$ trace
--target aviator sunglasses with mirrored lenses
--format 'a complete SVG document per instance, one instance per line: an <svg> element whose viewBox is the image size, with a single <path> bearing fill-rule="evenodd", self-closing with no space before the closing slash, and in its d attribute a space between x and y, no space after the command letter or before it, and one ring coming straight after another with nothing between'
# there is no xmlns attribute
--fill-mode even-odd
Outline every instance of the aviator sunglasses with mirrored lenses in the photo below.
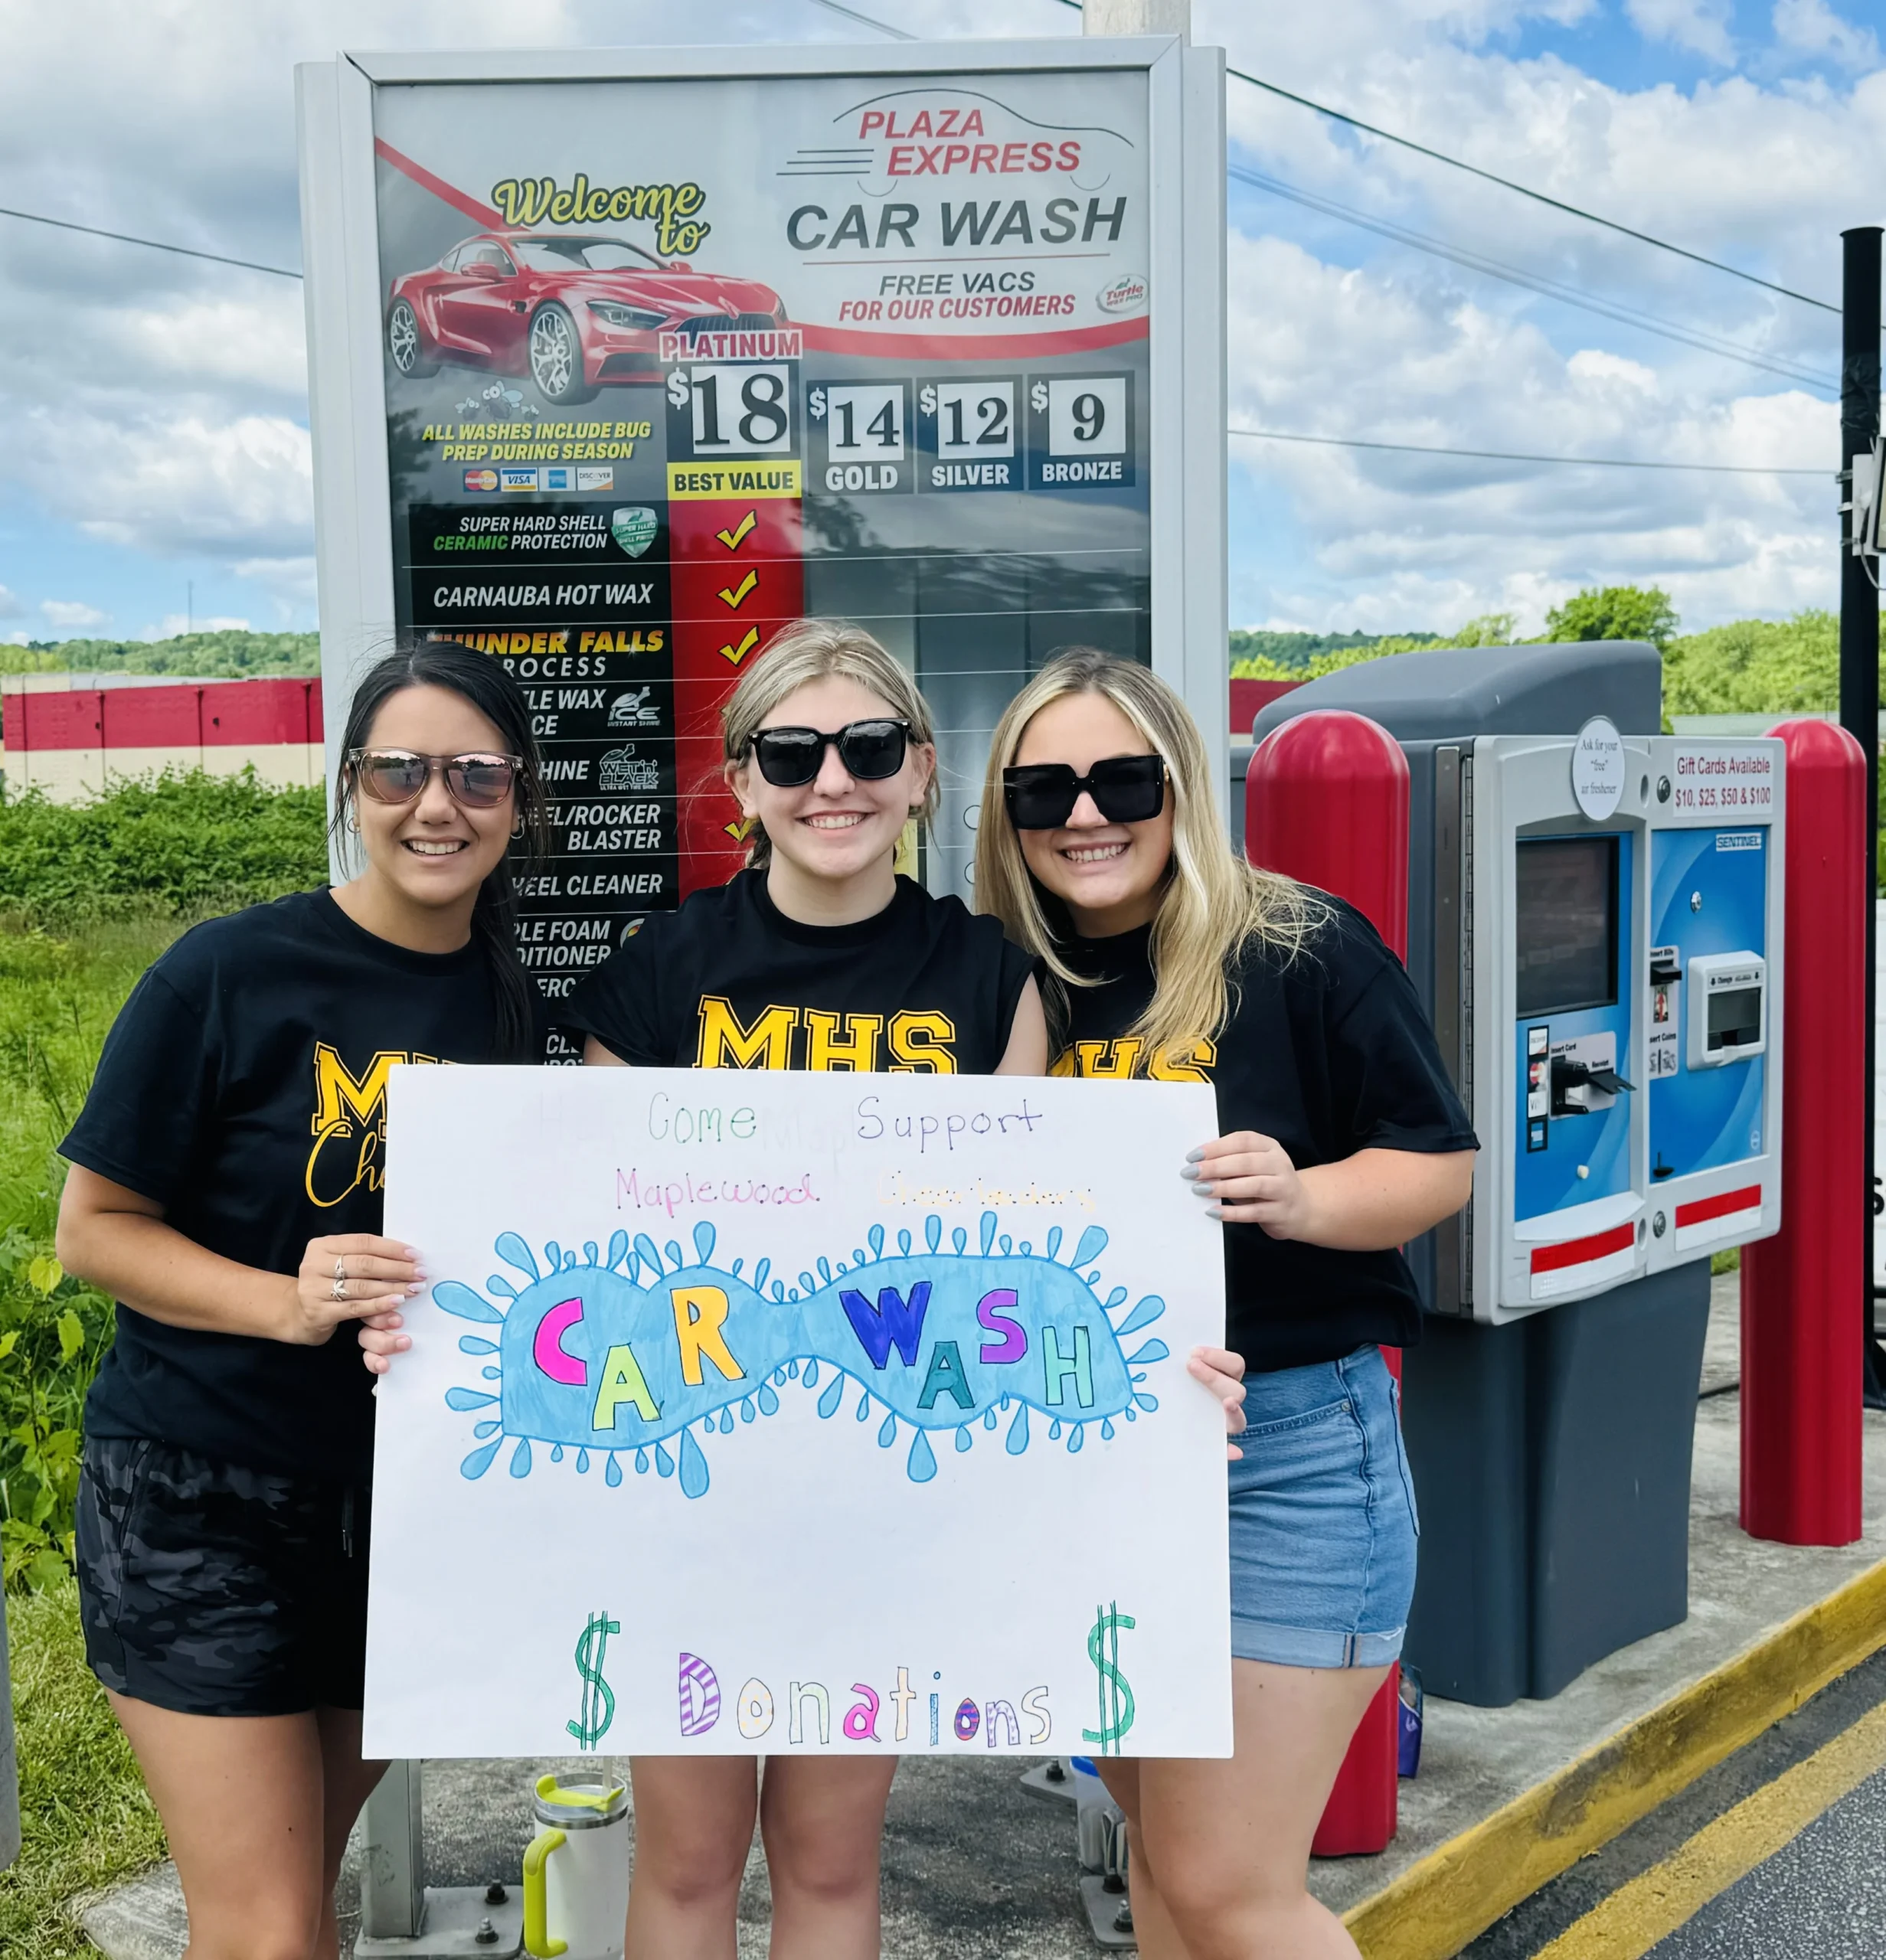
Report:
<svg viewBox="0 0 1886 1960"><path fill-rule="evenodd" d="M764 779L773 786L784 789L806 786L817 778L826 746L835 746L847 773L857 781L879 781L895 776L903 766L907 752L910 724L903 720L887 717L857 720L832 733L804 727L774 727L757 731L751 741L751 752Z"/></svg>
<svg viewBox="0 0 1886 1960"><path fill-rule="evenodd" d="M1025 830L1055 829L1066 825L1083 791L1090 795L1101 816L1109 822L1126 824L1148 821L1159 815L1163 806L1166 773L1163 760L1158 754L1111 757L1096 762L1087 775L1077 777L1071 765L1057 763L1008 766L1003 770L1004 802L1014 827Z"/></svg>
<svg viewBox="0 0 1886 1960"><path fill-rule="evenodd" d="M497 753L476 752L451 756L426 756L397 750L359 749L352 752L349 759L361 791L380 803L396 805L412 802L423 793L434 769L442 771L448 792L456 802L466 808L489 808L501 804L512 789L522 758Z"/></svg>

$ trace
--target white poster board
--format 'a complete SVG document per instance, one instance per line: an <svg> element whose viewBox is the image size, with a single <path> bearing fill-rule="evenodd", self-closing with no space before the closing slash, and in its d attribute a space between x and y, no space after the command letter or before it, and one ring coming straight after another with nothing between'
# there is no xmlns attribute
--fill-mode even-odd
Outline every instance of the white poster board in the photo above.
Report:
<svg viewBox="0 0 1886 1960"><path fill-rule="evenodd" d="M419 1248L433 1285L407 1313L413 1344L379 1389L364 1748L380 1756L881 1752L1229 1755L1231 1741L1224 1436L1219 1404L1185 1371L1189 1350L1223 1335L1221 1233L1177 1174L1187 1150L1216 1132L1212 1094L1204 1086L1023 1079L700 1071L399 1067L390 1084L386 1230Z"/></svg>

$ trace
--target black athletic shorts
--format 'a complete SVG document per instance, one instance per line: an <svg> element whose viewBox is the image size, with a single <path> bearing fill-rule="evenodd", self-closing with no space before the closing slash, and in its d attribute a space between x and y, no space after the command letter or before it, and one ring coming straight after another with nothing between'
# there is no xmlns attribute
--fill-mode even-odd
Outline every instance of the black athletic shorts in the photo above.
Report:
<svg viewBox="0 0 1886 1960"><path fill-rule="evenodd" d="M368 1504L366 1490L257 1471L145 1439L88 1439L77 1499L76 1555L87 1662L106 1688L173 1711L213 1716L270 1716L362 1705L366 1625Z"/></svg>

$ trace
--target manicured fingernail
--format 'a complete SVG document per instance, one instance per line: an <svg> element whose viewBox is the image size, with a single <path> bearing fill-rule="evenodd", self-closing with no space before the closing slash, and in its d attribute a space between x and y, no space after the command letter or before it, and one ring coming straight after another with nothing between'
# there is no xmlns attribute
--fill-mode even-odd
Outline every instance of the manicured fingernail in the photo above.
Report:
<svg viewBox="0 0 1886 1960"><path fill-rule="evenodd" d="M1179 1174L1183 1179L1195 1180L1203 1174L1194 1165L1189 1158L1185 1165L1182 1165Z"/></svg>
<svg viewBox="0 0 1886 1960"><path fill-rule="evenodd" d="M1192 1163L1198 1162L1202 1159L1205 1152L1204 1145L1195 1148L1188 1153L1186 1161Z"/></svg>
<svg viewBox="0 0 1886 1960"><path fill-rule="evenodd" d="M417 1261L420 1256L417 1248L408 1246L404 1249L404 1256L409 1260Z"/></svg>
<svg viewBox="0 0 1886 1960"><path fill-rule="evenodd" d="M1195 1183L1191 1187L1195 1194L1202 1198L1212 1198L1215 1194L1215 1187L1208 1182Z"/></svg>
<svg viewBox="0 0 1886 1960"><path fill-rule="evenodd" d="M1208 1218L1223 1222L1225 1217L1225 1214L1221 1205L1214 1204L1208 1207L1205 1214Z"/></svg>
<svg viewBox="0 0 1886 1960"><path fill-rule="evenodd" d="M422 1289L422 1285L418 1282L408 1285L406 1289L406 1296L410 1298L417 1295Z"/></svg>

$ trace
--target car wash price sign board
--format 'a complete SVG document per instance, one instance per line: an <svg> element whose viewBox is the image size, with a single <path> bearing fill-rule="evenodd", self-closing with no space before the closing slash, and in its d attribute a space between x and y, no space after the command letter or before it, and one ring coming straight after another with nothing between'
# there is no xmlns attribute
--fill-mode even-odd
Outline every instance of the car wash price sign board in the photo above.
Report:
<svg viewBox="0 0 1886 1960"><path fill-rule="evenodd" d="M550 782L552 851L523 881L523 956L553 1000L605 958L636 918L728 876L744 857L738 808L721 778L720 708L782 623L807 612L857 619L909 665L936 714L944 802L921 866L930 888L967 894L988 733L1007 699L1056 648L1085 643L1155 664L1187 693L1209 733L1222 729L1222 132L1218 57L1166 40L924 48L675 51L556 57L348 57L300 71L327 720L338 730L351 679L390 633L453 637L502 660L527 691Z"/></svg>

